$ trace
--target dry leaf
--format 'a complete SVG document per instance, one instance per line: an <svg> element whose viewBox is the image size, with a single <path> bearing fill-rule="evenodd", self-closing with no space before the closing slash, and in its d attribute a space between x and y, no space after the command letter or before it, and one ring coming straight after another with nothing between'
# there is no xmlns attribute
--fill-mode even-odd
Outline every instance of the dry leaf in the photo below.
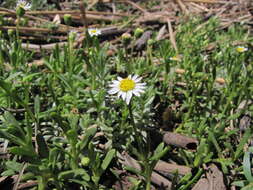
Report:
<svg viewBox="0 0 253 190"><path fill-rule="evenodd" d="M42 59L40 60L35 60L31 63L28 64L29 67L35 66L39 66L37 67L42 66L44 65L44 60Z"/></svg>
<svg viewBox="0 0 253 190"><path fill-rule="evenodd" d="M163 25L163 27L161 27L156 37L157 42L158 41L162 39L166 32L166 25Z"/></svg>

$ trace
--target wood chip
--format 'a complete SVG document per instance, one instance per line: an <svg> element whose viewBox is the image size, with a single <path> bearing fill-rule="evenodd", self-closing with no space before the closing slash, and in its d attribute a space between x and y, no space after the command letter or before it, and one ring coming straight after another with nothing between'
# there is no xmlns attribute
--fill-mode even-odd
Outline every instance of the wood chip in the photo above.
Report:
<svg viewBox="0 0 253 190"><path fill-rule="evenodd" d="M183 12L183 13L188 14L189 14L189 12L186 7L184 3L180 0L176 0L176 1Z"/></svg>
<svg viewBox="0 0 253 190"><path fill-rule="evenodd" d="M209 183L207 179L205 178L201 178L194 186L192 189L193 190L209 190Z"/></svg>
<svg viewBox="0 0 253 190"><path fill-rule="evenodd" d="M55 43L42 45L31 44L23 43L22 42L21 47L25 49L39 51L43 49L44 50L52 50L58 45L60 47L64 47L62 46L67 45L67 42L63 42L59 43Z"/></svg>
<svg viewBox="0 0 253 190"><path fill-rule="evenodd" d="M163 24L167 23L167 19L169 18L174 21L175 20L174 16L170 13L170 14L166 11L159 11L161 12L157 12L145 14L143 16L139 17L134 21L138 23L136 24L149 23L165 23Z"/></svg>
<svg viewBox="0 0 253 190"><path fill-rule="evenodd" d="M143 12L144 13L148 13L148 11L136 3L132 1L126 0L122 0L124 1L117 1L120 2L127 3L131 5L137 9Z"/></svg>
<svg viewBox="0 0 253 190"><path fill-rule="evenodd" d="M185 175L191 173L191 168L189 167L175 164L171 164L163 161L161 160L159 160L154 169L155 170L159 172L166 173L171 173L178 172L178 174L183 175Z"/></svg>
<svg viewBox="0 0 253 190"><path fill-rule="evenodd" d="M192 150L196 150L197 149L198 141L194 138L188 137L184 135L178 134L179 133L166 132L163 137L163 140L166 144L170 145L174 145L174 146L183 148Z"/></svg>
<svg viewBox="0 0 253 190"><path fill-rule="evenodd" d="M244 131L251 126L252 120L252 119L249 115L245 115L240 119L239 126L240 130L243 131Z"/></svg>
<svg viewBox="0 0 253 190"><path fill-rule="evenodd" d="M223 176L222 172L221 172L215 164L211 164L208 168L207 175L206 173L206 178L202 178L196 183L192 189L193 190L226 190L226 187L224 183Z"/></svg>
<svg viewBox="0 0 253 190"><path fill-rule="evenodd" d="M120 157L120 161L123 165L127 166L132 167L138 170L141 170L141 168L138 162L130 156L126 153L126 152L122 154L118 154L119 159ZM157 185L161 187L164 187L168 189L169 190L171 189L172 183L168 180L157 173L156 172L152 172L151 179L152 182Z"/></svg>

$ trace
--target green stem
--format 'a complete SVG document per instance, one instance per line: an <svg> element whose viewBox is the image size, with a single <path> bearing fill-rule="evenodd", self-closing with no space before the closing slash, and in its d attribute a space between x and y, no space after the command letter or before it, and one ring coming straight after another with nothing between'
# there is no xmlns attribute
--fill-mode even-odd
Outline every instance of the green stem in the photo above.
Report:
<svg viewBox="0 0 253 190"><path fill-rule="evenodd" d="M150 190L151 188L151 178L152 170L149 164L148 159L145 159L145 168L146 172L145 170L146 176L145 174L146 182L146 190Z"/></svg>
<svg viewBox="0 0 253 190"><path fill-rule="evenodd" d="M138 150L141 152L142 156L142 160L141 160L144 164L144 169L146 184L146 190L150 190L151 188L151 176L152 170L149 164L147 157L149 151L149 147L148 145L148 149L147 153L144 152L142 147L141 144L142 143L141 138L141 134L139 135L138 133L136 124L135 124L133 115L132 110L131 101L129 105L128 104L129 113L132 125L133 125L134 131L137 141Z"/></svg>
<svg viewBox="0 0 253 190"><path fill-rule="evenodd" d="M19 31L20 21L20 17L18 15L17 19L16 32L17 39L19 39Z"/></svg>
<svg viewBox="0 0 253 190"><path fill-rule="evenodd" d="M146 186L146 190L150 190L151 188L151 181L150 178L147 182Z"/></svg>
<svg viewBox="0 0 253 190"><path fill-rule="evenodd" d="M135 136L137 140L137 142L138 150L141 151L142 154L142 150L140 144L141 146L141 142L140 135L138 133L137 127L135 123L132 111L131 101L128 106L130 118L131 122L133 126L133 131Z"/></svg>
<svg viewBox="0 0 253 190"><path fill-rule="evenodd" d="M184 187L183 186L181 190L185 190L189 188L191 185L199 179L203 172L203 169L201 168L199 168L197 174L191 179L193 180L190 180Z"/></svg>
<svg viewBox="0 0 253 190"><path fill-rule="evenodd" d="M135 132L137 132L137 129L135 124L133 115L132 110L131 101L128 106L130 118L132 124L134 128Z"/></svg>

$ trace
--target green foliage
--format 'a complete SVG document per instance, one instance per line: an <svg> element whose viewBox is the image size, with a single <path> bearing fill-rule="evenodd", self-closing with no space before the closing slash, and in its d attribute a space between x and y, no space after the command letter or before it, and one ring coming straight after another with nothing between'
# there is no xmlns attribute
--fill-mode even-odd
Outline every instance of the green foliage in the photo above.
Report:
<svg viewBox="0 0 253 190"><path fill-rule="evenodd" d="M238 187L239 187L243 190L248 190L252 189L253 185L253 183L252 168L251 170L252 166L251 167L252 160L251 155L253 151L253 149L251 146L248 151L244 153L243 162L243 173L246 179L247 180L241 180L235 181L231 184Z"/></svg>

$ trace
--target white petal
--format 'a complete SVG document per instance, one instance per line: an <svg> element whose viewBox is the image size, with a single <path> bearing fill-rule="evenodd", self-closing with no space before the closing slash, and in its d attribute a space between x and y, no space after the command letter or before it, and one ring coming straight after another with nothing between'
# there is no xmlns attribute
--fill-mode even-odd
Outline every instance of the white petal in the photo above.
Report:
<svg viewBox="0 0 253 190"><path fill-rule="evenodd" d="M146 83L137 83L137 85L146 85Z"/></svg>
<svg viewBox="0 0 253 190"><path fill-rule="evenodd" d="M130 92L127 92L126 99L126 103L129 104L132 97L133 92L132 91L128 91Z"/></svg>
<svg viewBox="0 0 253 190"><path fill-rule="evenodd" d="M130 75L126 78L132 79L132 75Z"/></svg>
<svg viewBox="0 0 253 190"><path fill-rule="evenodd" d="M140 78L136 78L134 81L137 83L142 80L142 77L138 77Z"/></svg>
<svg viewBox="0 0 253 190"><path fill-rule="evenodd" d="M147 87L145 86L136 86L135 89L145 89Z"/></svg>
<svg viewBox="0 0 253 190"><path fill-rule="evenodd" d="M114 84L109 84L109 87L113 88L117 88L119 86Z"/></svg>
<svg viewBox="0 0 253 190"><path fill-rule="evenodd" d="M135 81L138 77L138 75L134 75L132 78L132 80L134 80Z"/></svg>
<svg viewBox="0 0 253 190"><path fill-rule="evenodd" d="M121 95L122 97L123 92L121 91L119 91L118 93L118 97L119 99Z"/></svg>
<svg viewBox="0 0 253 190"><path fill-rule="evenodd" d="M144 93L145 92L141 89L135 89L136 92L140 93Z"/></svg>
<svg viewBox="0 0 253 190"><path fill-rule="evenodd" d="M119 90L118 88L117 88L113 88L107 92L110 94L115 94L120 91Z"/></svg>
<svg viewBox="0 0 253 190"><path fill-rule="evenodd" d="M133 94L138 97L140 96L140 95L139 91L135 89L134 91L133 89Z"/></svg>
<svg viewBox="0 0 253 190"><path fill-rule="evenodd" d="M146 87L146 84L140 83L138 83L134 86L139 87Z"/></svg>
<svg viewBox="0 0 253 190"><path fill-rule="evenodd" d="M118 76L117 78L119 82L120 81L124 78Z"/></svg>
<svg viewBox="0 0 253 190"><path fill-rule="evenodd" d="M122 99L125 101L127 94L126 92L122 92Z"/></svg>
<svg viewBox="0 0 253 190"><path fill-rule="evenodd" d="M121 83L118 81L114 81L110 84L108 85L111 87L119 87L117 86Z"/></svg>
<svg viewBox="0 0 253 190"><path fill-rule="evenodd" d="M114 81L113 84L118 85L121 83L118 81Z"/></svg>
<svg viewBox="0 0 253 190"><path fill-rule="evenodd" d="M113 80L112 83L119 83L119 81L117 80Z"/></svg>

